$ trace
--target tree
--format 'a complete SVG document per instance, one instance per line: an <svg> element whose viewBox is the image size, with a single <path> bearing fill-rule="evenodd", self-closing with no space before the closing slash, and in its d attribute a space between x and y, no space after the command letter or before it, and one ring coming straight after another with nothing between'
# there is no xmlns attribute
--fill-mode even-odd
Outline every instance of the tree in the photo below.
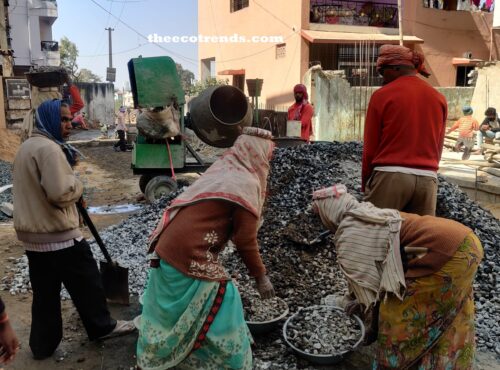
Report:
<svg viewBox="0 0 500 370"><path fill-rule="evenodd" d="M75 43L72 42L65 36L61 38L59 43L60 61L60 65L66 69L74 82L102 82L101 77L95 74L88 69L82 68L80 71L77 62L77 60L79 53L78 49Z"/></svg>
<svg viewBox="0 0 500 370"><path fill-rule="evenodd" d="M91 71L88 69L82 68L77 74L75 78L74 79L75 82L102 82L102 81L101 77L95 74Z"/></svg>
<svg viewBox="0 0 500 370"><path fill-rule="evenodd" d="M193 84L194 76L195 78L194 73L189 70L185 69L183 69L182 65L176 62L176 66L177 72L181 81L182 87L186 94L187 94L190 89L192 88Z"/></svg>
<svg viewBox="0 0 500 370"><path fill-rule="evenodd" d="M193 97L196 96L204 90L208 88L207 87L228 85L230 80L226 79L225 80L214 78L216 77L210 77L203 81L197 81L192 85L190 89L186 91L186 94Z"/></svg>
<svg viewBox="0 0 500 370"><path fill-rule="evenodd" d="M60 39L59 45L60 59L61 67L65 68L73 79L75 78L78 70L77 59L79 53L76 45L72 42L65 36Z"/></svg>

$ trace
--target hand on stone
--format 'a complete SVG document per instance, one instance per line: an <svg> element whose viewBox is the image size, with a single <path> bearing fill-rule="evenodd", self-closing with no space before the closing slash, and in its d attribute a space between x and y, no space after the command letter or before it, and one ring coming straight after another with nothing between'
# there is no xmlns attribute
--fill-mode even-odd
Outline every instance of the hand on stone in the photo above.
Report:
<svg viewBox="0 0 500 370"><path fill-rule="evenodd" d="M275 292L272 284L267 275L258 278L256 278L256 287L262 299L269 299L274 297L275 296Z"/></svg>

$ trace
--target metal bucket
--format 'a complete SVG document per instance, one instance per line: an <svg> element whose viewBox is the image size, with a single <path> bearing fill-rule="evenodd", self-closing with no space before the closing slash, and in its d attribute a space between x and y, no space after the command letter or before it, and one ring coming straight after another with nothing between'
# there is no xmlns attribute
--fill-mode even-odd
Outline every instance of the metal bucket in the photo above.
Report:
<svg viewBox="0 0 500 370"><path fill-rule="evenodd" d="M364 338L366 329L362 320L357 315L353 315L354 320L356 321L360 329L360 336L357 342L349 349L344 350L343 352L327 355L314 354L308 353L294 346L289 340L287 332L287 328L289 325L299 313L297 312L288 318L283 327L282 333L286 344L299 356L317 365L331 365L336 364L342 361L348 353L356 350L361 344ZM320 305L316 306L312 306L300 309L299 311L306 310L313 310L319 308L325 308L341 312L345 312L342 308L331 306Z"/></svg>
<svg viewBox="0 0 500 370"><path fill-rule="evenodd" d="M220 148L226 148L232 146L239 135L243 127L252 125L252 110L244 93L236 87L230 86L215 86L206 89L197 97L191 101L189 109L192 121L192 127L198 137L208 145Z"/></svg>
<svg viewBox="0 0 500 370"><path fill-rule="evenodd" d="M280 298L281 301L285 304L286 308L282 314L270 320L261 322L249 321L245 321L252 335L262 335L270 332L274 330L279 325L280 321L284 319L289 314L289 310L288 306L285 301Z"/></svg>
<svg viewBox="0 0 500 370"><path fill-rule="evenodd" d="M273 139L277 147L282 148L293 147L306 144L306 140L303 139L299 137L300 138L292 137L278 137Z"/></svg>

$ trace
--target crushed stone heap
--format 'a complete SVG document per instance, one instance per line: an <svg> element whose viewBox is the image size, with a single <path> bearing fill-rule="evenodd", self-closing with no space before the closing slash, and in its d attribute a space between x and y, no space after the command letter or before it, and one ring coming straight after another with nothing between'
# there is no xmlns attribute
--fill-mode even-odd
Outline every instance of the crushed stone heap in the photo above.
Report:
<svg viewBox="0 0 500 370"><path fill-rule="evenodd" d="M0 160L0 186L12 184L12 164ZM12 188L0 193L0 204L4 202L12 203ZM12 220L0 211L0 213L0 222L5 221Z"/></svg>
<svg viewBox="0 0 500 370"><path fill-rule="evenodd" d="M335 250L329 239L315 246L307 245L324 230L320 220L309 209L314 190L337 183L344 183L354 196L361 200L360 173L362 144L352 142L315 144L292 148L279 148L275 150L269 181L267 202L258 236L265 265L278 295L286 301L292 314L299 308L322 303L322 299L328 295L345 291L346 284L337 266ZM481 239L485 252L485 257L479 269L474 287L476 296L478 349L494 351L500 356L500 282L497 277L500 270L500 222L489 212L479 206L457 187L440 178L437 212L439 216L459 221L472 229ZM147 274L146 249L147 239L173 195L150 206L122 222L103 231L102 238L110 250L111 255L130 267L130 285L132 294L140 294L146 282ZM257 346L254 352L258 368L287 369L303 367L295 357L290 355L282 339L280 329L264 338L257 338ZM14 294L29 288L26 262L24 258L14 262L11 273L3 280L3 287ZM246 279L246 269L234 250L228 249L221 258L230 274ZM95 256L101 258L100 250L93 244Z"/></svg>

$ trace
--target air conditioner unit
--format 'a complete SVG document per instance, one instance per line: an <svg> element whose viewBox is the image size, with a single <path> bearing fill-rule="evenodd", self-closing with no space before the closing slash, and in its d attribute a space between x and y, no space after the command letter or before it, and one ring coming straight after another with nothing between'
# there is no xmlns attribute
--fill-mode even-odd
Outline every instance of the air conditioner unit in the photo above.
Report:
<svg viewBox="0 0 500 370"><path fill-rule="evenodd" d="M465 52L463 55L463 57L468 59L472 59L472 52Z"/></svg>

